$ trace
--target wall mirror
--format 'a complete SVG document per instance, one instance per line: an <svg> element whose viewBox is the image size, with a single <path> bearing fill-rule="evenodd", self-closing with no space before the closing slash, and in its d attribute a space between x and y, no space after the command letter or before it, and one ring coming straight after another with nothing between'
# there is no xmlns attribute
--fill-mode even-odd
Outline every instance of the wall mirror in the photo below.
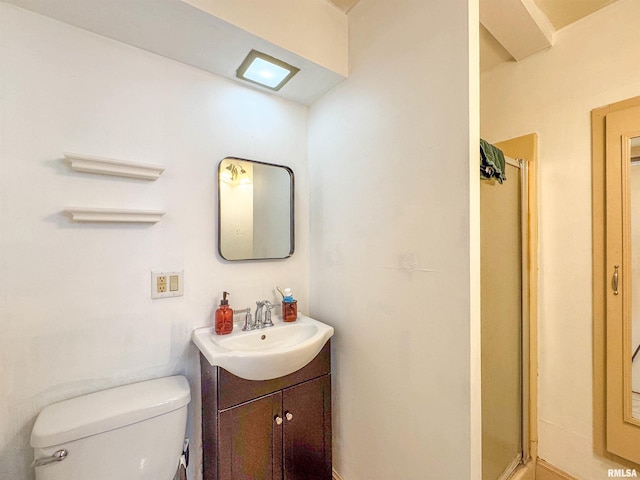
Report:
<svg viewBox="0 0 640 480"><path fill-rule="evenodd" d="M592 114L593 165L593 256L594 366L594 439L597 452L618 461L628 461L640 466L640 97L595 109Z"/></svg>
<svg viewBox="0 0 640 480"><path fill-rule="evenodd" d="M293 171L285 166L231 157L227 157L219 163L218 174L218 251L225 260L251 260L288 258L294 251L294 178Z"/></svg>

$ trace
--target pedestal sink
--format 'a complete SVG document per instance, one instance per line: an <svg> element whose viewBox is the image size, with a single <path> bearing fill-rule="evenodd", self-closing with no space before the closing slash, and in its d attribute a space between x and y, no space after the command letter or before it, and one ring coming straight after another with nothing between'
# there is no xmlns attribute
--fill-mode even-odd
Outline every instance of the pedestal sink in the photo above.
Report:
<svg viewBox="0 0 640 480"><path fill-rule="evenodd" d="M250 380L267 380L287 375L300 369L309 363L319 352L333 334L333 327L298 313L298 319L294 322L284 322L281 317L273 317L274 326L245 332L236 324L232 333L227 335L217 335L212 327L197 328L192 333L192 340L211 365L221 367L239 377Z"/></svg>

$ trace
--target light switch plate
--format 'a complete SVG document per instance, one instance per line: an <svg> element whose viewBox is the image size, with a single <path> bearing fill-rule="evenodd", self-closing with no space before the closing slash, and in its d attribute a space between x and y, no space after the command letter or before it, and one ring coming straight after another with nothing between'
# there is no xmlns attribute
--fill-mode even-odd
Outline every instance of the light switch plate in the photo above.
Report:
<svg viewBox="0 0 640 480"><path fill-rule="evenodd" d="M151 271L151 299L182 296L184 289L184 278L183 271L163 272L159 272Z"/></svg>

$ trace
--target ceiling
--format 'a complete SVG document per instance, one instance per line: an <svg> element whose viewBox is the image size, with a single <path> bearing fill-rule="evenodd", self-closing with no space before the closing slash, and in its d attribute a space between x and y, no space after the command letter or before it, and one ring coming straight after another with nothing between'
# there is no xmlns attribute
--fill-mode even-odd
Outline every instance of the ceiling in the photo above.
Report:
<svg viewBox="0 0 640 480"><path fill-rule="evenodd" d="M329 1L345 12L348 13L359 0L329 0Z"/></svg>
<svg viewBox="0 0 640 480"><path fill-rule="evenodd" d="M534 0L537 5L547 17L556 30L568 25L584 17L617 0ZM328 0L332 3L345 12L349 12L360 0Z"/></svg>
<svg viewBox="0 0 640 480"><path fill-rule="evenodd" d="M535 0L535 2L547 17L555 29L558 30L582 18L587 16L609 4L613 3L618 0Z"/></svg>
<svg viewBox="0 0 640 480"><path fill-rule="evenodd" d="M533 8L537 7L539 14L535 21L541 30L547 29L549 41L545 48L553 46L553 33L613 3L618 0L480 0L481 18L484 6L487 11L486 4L492 4L495 8L496 3L504 5L513 3L524 4L534 2ZM520 60L543 49L539 46L531 49L528 54L518 56L514 54L513 45L505 41L501 42L496 39L505 33L496 28L496 24L512 22L511 18L507 21L495 17L503 10L494 8L492 14L492 18L484 18L480 28L480 71L485 72L504 62L515 61L514 57ZM520 28L523 32L526 25L517 23L511 26L514 34L518 35ZM527 40L520 34L520 40L527 44ZM518 48L522 47L526 50L527 46L519 45Z"/></svg>
<svg viewBox="0 0 640 480"><path fill-rule="evenodd" d="M514 30L510 33L520 37L519 42L528 42L522 38L522 31L530 29L532 25L517 25L521 20L511 16L513 5L517 3L521 10L527 12L531 6L538 8L540 15L535 19L535 23L543 23L551 35L556 31L579 20L618 0L480 0L481 15L488 10L493 18L489 19L485 16L483 22L488 26L480 25L480 44L481 72L487 71L501 63L514 60L514 56L508 50L513 51L510 44L505 48L490 31L494 32L496 36L503 38L504 32L496 31L496 23L503 23L516 22L510 26ZM360 0L328 0L347 14ZM529 54L539 51L542 47L536 46L531 49ZM509 19L495 19L499 15L510 15ZM492 4L493 8L486 9L486 4ZM522 59L523 55L515 54L516 58ZM531 23L531 18L524 20Z"/></svg>
<svg viewBox="0 0 640 480"><path fill-rule="evenodd" d="M149 0L0 0L38 13L118 41L224 77L247 86L308 106L344 79L343 75L299 55L194 6L183 0L153 0L154 8L150 16ZM236 77L236 71L242 60L253 48L300 68L300 72L287 84L287 88L276 92L241 80Z"/></svg>

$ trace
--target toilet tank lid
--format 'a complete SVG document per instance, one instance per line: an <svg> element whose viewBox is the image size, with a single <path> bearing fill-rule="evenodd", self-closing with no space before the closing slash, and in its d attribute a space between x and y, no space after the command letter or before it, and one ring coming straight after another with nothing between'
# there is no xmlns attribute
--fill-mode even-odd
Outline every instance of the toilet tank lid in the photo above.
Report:
<svg viewBox="0 0 640 480"><path fill-rule="evenodd" d="M42 448L58 445L118 428L170 412L186 405L190 402L190 388L185 376L171 376L117 387L74 398L50 405L43 409L36 420L33 428L30 443L33 448Z"/></svg>

